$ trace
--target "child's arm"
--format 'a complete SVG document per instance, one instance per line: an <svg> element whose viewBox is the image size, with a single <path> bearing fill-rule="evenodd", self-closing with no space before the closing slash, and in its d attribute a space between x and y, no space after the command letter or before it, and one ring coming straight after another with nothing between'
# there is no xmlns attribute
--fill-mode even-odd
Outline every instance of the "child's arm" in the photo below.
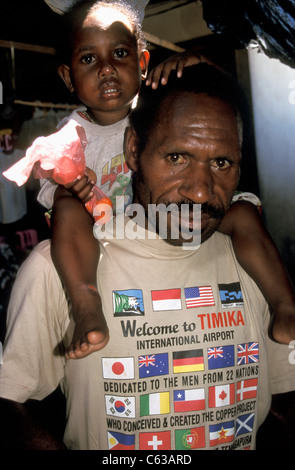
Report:
<svg viewBox="0 0 295 470"><path fill-rule="evenodd" d="M184 67L185 67L197 64L201 62L205 62L216 66L207 58L195 51L185 51L173 55L158 65L153 68L148 74L145 84L148 86L150 85L153 89L157 89L159 81L163 85L165 85L172 70L177 70L177 76L181 78Z"/></svg>
<svg viewBox="0 0 295 470"><path fill-rule="evenodd" d="M261 218L255 206L247 201L240 201L232 204L222 223L219 228L219 231L227 235L231 236L235 252L237 259L241 265L257 284L269 303L274 313L272 332L273 339L279 342L288 344L292 339L295 339L295 296L294 289L290 281L281 259L280 255L273 241L263 225Z"/></svg>

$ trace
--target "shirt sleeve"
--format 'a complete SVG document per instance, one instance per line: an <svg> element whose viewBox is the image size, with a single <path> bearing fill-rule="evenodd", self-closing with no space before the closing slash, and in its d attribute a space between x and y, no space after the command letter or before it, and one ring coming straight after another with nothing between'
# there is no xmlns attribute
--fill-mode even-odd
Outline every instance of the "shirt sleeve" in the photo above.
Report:
<svg viewBox="0 0 295 470"><path fill-rule="evenodd" d="M37 199L39 203L47 209L51 209L53 207L54 199L54 194L56 189L58 185L57 184L46 179L40 179L40 190L37 196Z"/></svg>
<svg viewBox="0 0 295 470"><path fill-rule="evenodd" d="M41 400L55 390L64 374L64 352L61 347L64 330L68 316L67 300L57 274L49 257L45 257L39 251L39 245L33 251L21 267L16 279L12 292L8 312L7 332L3 350L3 356L0 368L0 397L23 403L29 399ZM42 243L50 253L50 246L48 241Z"/></svg>
<svg viewBox="0 0 295 470"><path fill-rule="evenodd" d="M251 203L256 206L260 214L261 214L262 208L262 204L260 200L255 194L248 192L242 192L236 191L232 199L232 203L240 201L246 201Z"/></svg>

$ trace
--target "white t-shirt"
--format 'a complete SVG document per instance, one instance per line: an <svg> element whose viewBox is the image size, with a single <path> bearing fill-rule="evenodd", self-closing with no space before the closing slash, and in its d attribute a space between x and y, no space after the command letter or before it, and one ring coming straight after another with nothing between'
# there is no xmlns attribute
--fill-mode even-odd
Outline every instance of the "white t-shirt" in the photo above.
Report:
<svg viewBox="0 0 295 470"><path fill-rule="evenodd" d="M124 138L124 134L129 121L128 117L112 125L106 126L102 126L90 122L83 117L82 112L86 109L81 107L73 112L69 118L75 121L85 129L87 140L85 151L86 166L93 170L97 176L97 184L100 188L112 201L115 207L116 197L125 196L132 197L132 189L130 184L131 172L126 163L123 150ZM54 195L57 185L46 179L40 179L41 188L37 198L40 204L49 209L53 206Z"/></svg>
<svg viewBox="0 0 295 470"><path fill-rule="evenodd" d="M131 449L139 450L238 449L254 449L256 432L268 413L272 391L277 393L294 390L294 373L288 362L288 347L272 343L271 366L269 371L265 330L269 315L266 303L255 284L237 263L229 237L216 233L197 250L189 251L167 245L166 241L145 239L102 240L98 279L104 310L110 331L110 341L104 349L79 360L65 361L63 347L70 343L73 332L73 322L69 320L67 300L50 257L50 245L47 240L37 246L22 267L15 283L8 316L8 330L0 376L0 396L22 402L30 398L42 399L56 388L60 382L67 401L67 423L64 440L68 449L98 449L102 450ZM271 388L270 372L274 375L275 389ZM120 216L113 220L119 223Z"/></svg>

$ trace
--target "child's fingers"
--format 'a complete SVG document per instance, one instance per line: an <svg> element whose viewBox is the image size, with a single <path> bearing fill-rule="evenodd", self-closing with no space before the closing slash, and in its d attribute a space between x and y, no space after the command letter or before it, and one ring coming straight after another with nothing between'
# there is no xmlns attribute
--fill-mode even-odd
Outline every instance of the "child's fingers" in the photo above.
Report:
<svg viewBox="0 0 295 470"><path fill-rule="evenodd" d="M93 195L93 194L92 190L95 183L95 181L91 179L91 181L86 174L85 175L79 178L72 183L65 185L68 190L74 195L81 200L81 202L85 203L89 200L90 200Z"/></svg>
<svg viewBox="0 0 295 470"><path fill-rule="evenodd" d="M165 85L172 70L175 70L177 66L177 61L170 61L170 60L164 62L158 66L155 67L150 73L146 81L146 86L151 85L152 88L155 89L157 88L159 83L161 82L161 84Z"/></svg>
<svg viewBox="0 0 295 470"><path fill-rule="evenodd" d="M160 65L151 70L147 77L145 84L148 86L151 85L153 89L156 89L158 85L162 73L163 65L164 64L160 64Z"/></svg>
<svg viewBox="0 0 295 470"><path fill-rule="evenodd" d="M97 183L97 178L96 173L92 170L90 168L86 167L85 173L88 177L89 180L93 180L95 185L96 181Z"/></svg>
<svg viewBox="0 0 295 470"><path fill-rule="evenodd" d="M161 78L161 84L163 85L167 84L169 76L172 70L178 70L178 67L179 61L172 62L168 61L170 62L165 63L162 71Z"/></svg>
<svg viewBox="0 0 295 470"><path fill-rule="evenodd" d="M71 190L75 190L75 187L79 187L81 185L85 185L87 182L88 178L85 174L84 176L80 175L75 179L75 180L69 183L65 184L64 185L65 188L71 191ZM85 179L86 177L86 181Z"/></svg>
<svg viewBox="0 0 295 470"><path fill-rule="evenodd" d="M93 189L93 183L91 183L81 190L77 195L77 196L83 204L84 204L90 200L92 198L93 194L92 187Z"/></svg>
<svg viewBox="0 0 295 470"><path fill-rule="evenodd" d="M157 88L160 82L163 86L168 82L169 76L172 70L177 70L177 76L180 77L182 76L183 70L186 66L190 66L198 63L204 61L203 57L197 53L188 51L184 51L186 52L176 54L170 57L155 67L150 71L146 80L146 85L149 86L150 84L153 89Z"/></svg>

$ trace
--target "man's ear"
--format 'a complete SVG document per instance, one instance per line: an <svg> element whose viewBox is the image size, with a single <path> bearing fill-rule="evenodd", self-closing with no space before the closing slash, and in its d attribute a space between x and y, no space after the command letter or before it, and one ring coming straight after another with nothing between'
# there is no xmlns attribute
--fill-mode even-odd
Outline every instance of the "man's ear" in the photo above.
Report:
<svg viewBox="0 0 295 470"><path fill-rule="evenodd" d="M140 65L142 77L143 81L145 79L147 75L150 56L149 52L147 50L143 50L141 54L140 61Z"/></svg>
<svg viewBox="0 0 295 470"><path fill-rule="evenodd" d="M70 72L70 68L68 65L62 64L60 65L59 65L57 70L60 77L61 77L69 91L72 93L74 92L74 87L72 83Z"/></svg>
<svg viewBox="0 0 295 470"><path fill-rule="evenodd" d="M138 168L138 154L137 147L138 149L137 141L138 143L138 138L133 128L129 126L126 130L125 139L125 156L126 162L128 166L132 171L136 172Z"/></svg>

